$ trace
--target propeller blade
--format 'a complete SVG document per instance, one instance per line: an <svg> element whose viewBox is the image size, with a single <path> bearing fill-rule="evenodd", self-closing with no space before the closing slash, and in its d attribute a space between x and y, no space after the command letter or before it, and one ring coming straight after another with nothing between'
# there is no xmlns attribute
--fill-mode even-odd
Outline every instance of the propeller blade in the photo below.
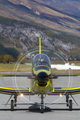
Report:
<svg viewBox="0 0 80 120"><path fill-rule="evenodd" d="M57 79L59 77L56 75L51 75L50 74L49 79Z"/></svg>
<svg viewBox="0 0 80 120"><path fill-rule="evenodd" d="M27 77L29 79L35 79L37 77L33 75L3 75L3 77Z"/></svg>

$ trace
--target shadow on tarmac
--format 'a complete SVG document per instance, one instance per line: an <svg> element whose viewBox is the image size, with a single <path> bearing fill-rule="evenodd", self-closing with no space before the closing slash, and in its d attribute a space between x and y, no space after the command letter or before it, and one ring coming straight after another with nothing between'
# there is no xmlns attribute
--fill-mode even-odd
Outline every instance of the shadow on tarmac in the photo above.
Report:
<svg viewBox="0 0 80 120"><path fill-rule="evenodd" d="M15 107L14 111L27 111L31 112L40 113L40 108L35 108L32 106L27 109L25 108L24 110L23 108L17 109ZM47 106L44 110L44 112L48 112L59 111L69 111L69 109L68 108L64 109L63 108L61 109L62 108L56 109L58 108L51 109L48 107ZM0 111L9 111L14 112L10 110L12 109L0 109ZM80 108L73 108L72 111L80 111Z"/></svg>

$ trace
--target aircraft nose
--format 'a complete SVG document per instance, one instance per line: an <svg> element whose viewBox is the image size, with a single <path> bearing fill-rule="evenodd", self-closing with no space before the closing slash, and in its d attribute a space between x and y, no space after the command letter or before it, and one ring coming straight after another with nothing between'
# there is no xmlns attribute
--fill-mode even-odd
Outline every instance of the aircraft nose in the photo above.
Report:
<svg viewBox="0 0 80 120"><path fill-rule="evenodd" d="M47 76L47 73L43 72L41 72L37 75L41 78L43 78Z"/></svg>

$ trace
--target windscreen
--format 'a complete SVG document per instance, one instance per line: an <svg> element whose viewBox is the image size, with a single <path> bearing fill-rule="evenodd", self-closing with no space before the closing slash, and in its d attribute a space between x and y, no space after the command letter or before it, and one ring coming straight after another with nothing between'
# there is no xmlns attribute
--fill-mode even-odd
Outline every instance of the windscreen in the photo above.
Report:
<svg viewBox="0 0 80 120"><path fill-rule="evenodd" d="M39 54L35 56L33 60L33 67L40 65L45 65L49 67L52 67L50 65L50 61L48 56L44 54Z"/></svg>

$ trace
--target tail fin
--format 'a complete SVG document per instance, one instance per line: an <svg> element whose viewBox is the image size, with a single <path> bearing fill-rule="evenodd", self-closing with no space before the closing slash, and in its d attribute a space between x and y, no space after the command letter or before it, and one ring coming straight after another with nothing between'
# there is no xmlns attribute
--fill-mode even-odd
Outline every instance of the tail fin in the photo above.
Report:
<svg viewBox="0 0 80 120"><path fill-rule="evenodd" d="M41 54L41 38L39 38L39 54Z"/></svg>

